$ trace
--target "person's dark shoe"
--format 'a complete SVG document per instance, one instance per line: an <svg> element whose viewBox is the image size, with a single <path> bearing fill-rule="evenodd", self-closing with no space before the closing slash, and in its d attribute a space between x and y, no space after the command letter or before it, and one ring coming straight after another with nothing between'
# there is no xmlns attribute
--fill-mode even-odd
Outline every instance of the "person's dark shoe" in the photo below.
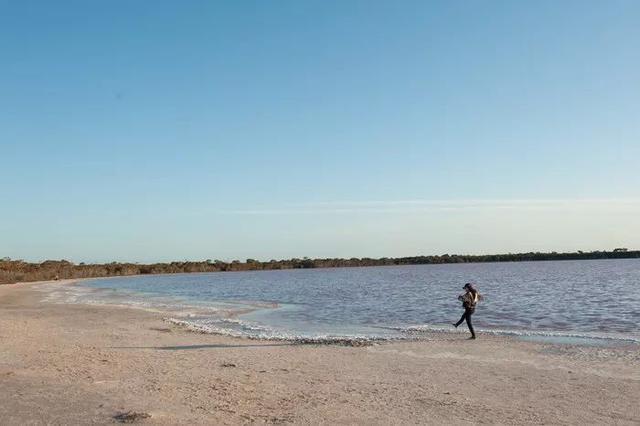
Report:
<svg viewBox="0 0 640 426"><path fill-rule="evenodd" d="M476 336L472 336L467 339L469 340L475 340L476 338Z"/></svg>
<svg viewBox="0 0 640 426"><path fill-rule="evenodd" d="M459 326L455 323L452 323L452 325L456 328Z"/></svg>

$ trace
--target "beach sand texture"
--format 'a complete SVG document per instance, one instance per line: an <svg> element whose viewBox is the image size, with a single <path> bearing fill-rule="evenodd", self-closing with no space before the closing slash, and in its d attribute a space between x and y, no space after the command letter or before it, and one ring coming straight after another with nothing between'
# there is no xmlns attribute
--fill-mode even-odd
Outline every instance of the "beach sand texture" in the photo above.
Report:
<svg viewBox="0 0 640 426"><path fill-rule="evenodd" d="M615 348L564 346L527 342L510 338L481 336L478 341L469 341L459 334L437 334L427 341L376 344L371 346L306 345L246 340L190 332L163 321L160 314L129 308L42 303L43 294L30 284L0 286L0 425L52 424L112 424L119 421L134 421L143 424L233 424L254 423L337 424L601 424L640 425L640 352L637 346Z"/></svg>

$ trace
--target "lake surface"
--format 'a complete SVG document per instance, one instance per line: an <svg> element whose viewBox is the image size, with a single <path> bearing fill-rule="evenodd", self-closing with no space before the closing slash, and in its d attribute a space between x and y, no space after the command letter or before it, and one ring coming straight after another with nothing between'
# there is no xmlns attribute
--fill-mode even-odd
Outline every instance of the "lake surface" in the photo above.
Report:
<svg viewBox="0 0 640 426"><path fill-rule="evenodd" d="M70 287L56 297L75 302L137 306L162 311L175 321L208 332L271 339L391 339L414 338L424 331L453 330L451 324L461 316L462 309L457 299L465 282L473 281L484 297L473 317L475 327L485 333L508 334L573 339L609 339L640 343L640 259L607 260L460 264L212 273L124 277L92 280ZM467 331L463 324L458 332Z"/></svg>

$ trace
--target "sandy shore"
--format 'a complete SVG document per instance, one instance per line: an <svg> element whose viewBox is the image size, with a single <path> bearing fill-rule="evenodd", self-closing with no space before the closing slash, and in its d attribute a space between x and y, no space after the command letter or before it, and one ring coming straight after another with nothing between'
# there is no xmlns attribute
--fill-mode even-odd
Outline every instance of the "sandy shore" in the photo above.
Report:
<svg viewBox="0 0 640 426"><path fill-rule="evenodd" d="M0 286L0 424L5 425L46 424L111 424L119 413L136 412L151 415L137 420L146 424L238 424L242 423L351 424L640 424L640 351L638 347L610 348L557 346L486 336L470 342L459 335L438 335L425 342L389 343L363 347L300 345L252 341L192 333L163 321L161 315L135 309L42 303L43 294L27 284Z"/></svg>

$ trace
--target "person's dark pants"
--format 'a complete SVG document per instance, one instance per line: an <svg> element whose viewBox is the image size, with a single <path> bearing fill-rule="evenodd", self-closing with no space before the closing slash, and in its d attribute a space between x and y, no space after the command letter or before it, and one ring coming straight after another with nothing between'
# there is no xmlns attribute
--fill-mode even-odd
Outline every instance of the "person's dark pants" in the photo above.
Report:
<svg viewBox="0 0 640 426"><path fill-rule="evenodd" d="M465 309L465 310L460 319L455 325L458 326L464 321L466 320L466 322L471 333L473 338L475 338L476 337L474 329L472 324L471 317L475 310L471 309Z"/></svg>

